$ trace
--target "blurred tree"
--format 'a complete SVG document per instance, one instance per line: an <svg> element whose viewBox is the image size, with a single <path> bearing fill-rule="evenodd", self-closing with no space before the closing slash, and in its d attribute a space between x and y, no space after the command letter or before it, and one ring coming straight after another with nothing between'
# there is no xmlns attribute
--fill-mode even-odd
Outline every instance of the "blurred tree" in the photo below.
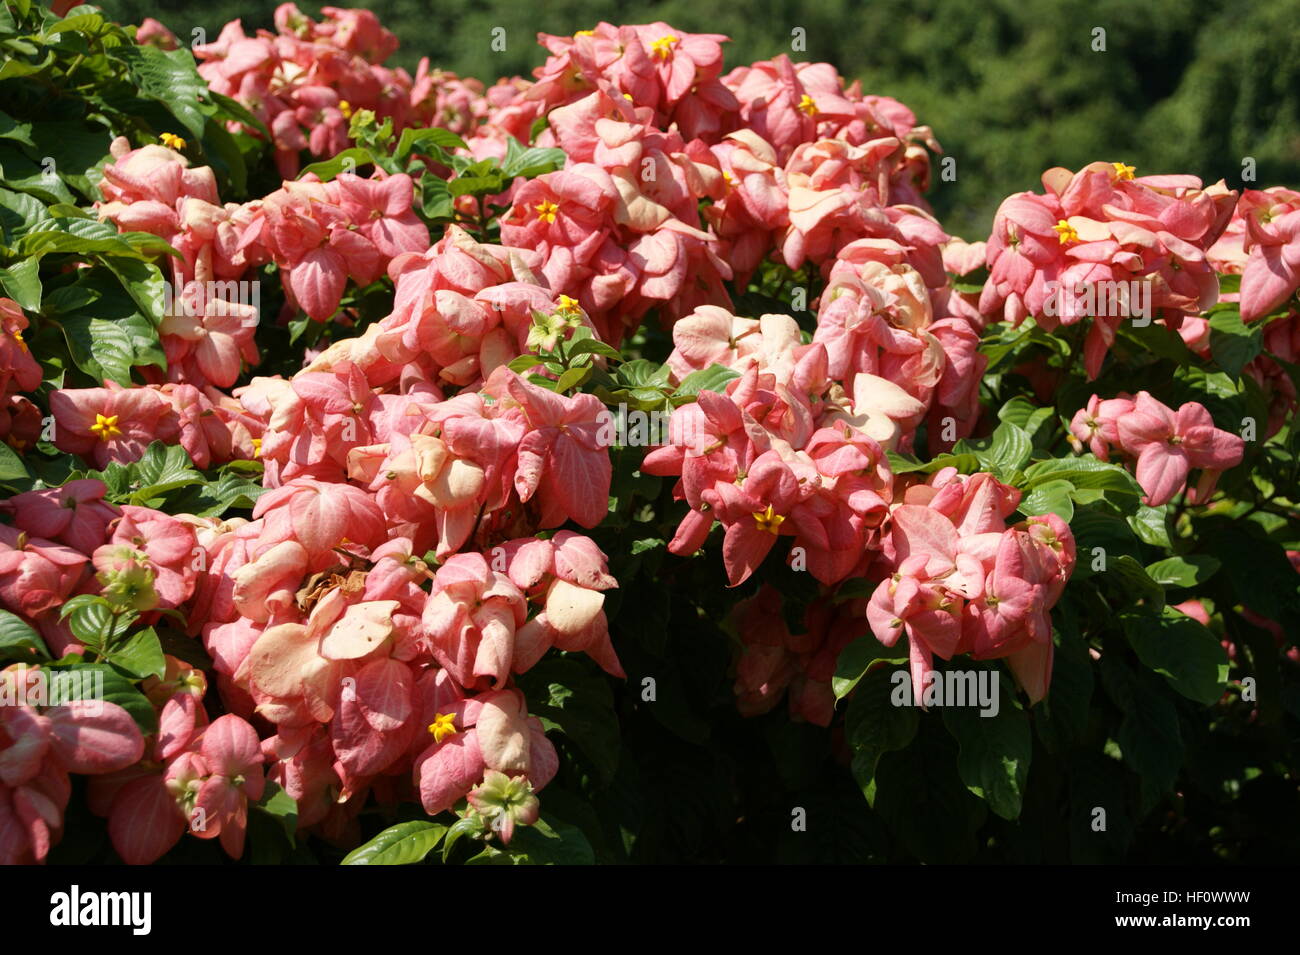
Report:
<svg viewBox="0 0 1300 955"><path fill-rule="evenodd" d="M545 54L535 43L536 32L571 33L600 21L669 22L686 31L724 33L732 38L726 62L732 66L788 52L796 59L827 60L870 92L898 97L933 127L947 154L956 158L956 181L936 183L932 199L946 227L969 238L985 236L999 200L1010 192L1040 188L1039 175L1051 165L1076 167L1098 158L1137 164L1140 173L1187 172L1240 187L1245 156L1256 160L1257 186L1300 182L1300 0L1097 0L1085 3L1056 0L870 0L748 0L735 4L702 4L694 0L659 0L630 7L607 0L550 0L541 7L501 0L376 0L369 5L403 42L392 62L412 70L423 54L438 66L490 82L503 75L529 75ZM156 16L187 41L199 27L212 39L227 20L242 17L246 30L271 26L272 4L249 0L106 0L104 7L127 23ZM490 44L495 27L506 28L506 50L492 51ZM805 30L806 51L791 51L794 28ZM316 16L322 4L303 1L301 9ZM1099 29L1104 30L1104 50L1096 49Z"/></svg>

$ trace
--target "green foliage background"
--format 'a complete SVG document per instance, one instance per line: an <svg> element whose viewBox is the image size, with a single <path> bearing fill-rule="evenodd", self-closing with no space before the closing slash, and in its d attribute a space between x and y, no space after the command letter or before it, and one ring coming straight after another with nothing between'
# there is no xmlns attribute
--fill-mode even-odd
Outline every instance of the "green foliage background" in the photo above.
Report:
<svg viewBox="0 0 1300 955"><path fill-rule="evenodd" d="M1098 158L1136 163L1140 173L1187 172L1240 187L1244 156L1256 159L1256 187L1300 183L1300 0L1104 0L1082 3L1036 0L753 0L727 4L682 0L621 4L608 0L551 0L537 5L508 0L372 0L366 3L403 42L392 62L412 70L422 54L440 67L490 82L501 75L528 74L545 58L535 32L570 33L598 22L668 22L684 30L729 34L728 67L790 51L791 30L804 27L808 51L793 58L829 61L870 92L898 97L934 128L947 154L957 158L956 182L936 182L932 198L942 223L969 239L984 238L999 200L1015 190L1038 189L1041 170L1056 164L1074 168ZM275 4L265 0L104 0L105 11L127 24L155 15L186 41L201 27L211 39L229 19L242 16L246 30L270 25ZM491 50L491 30L506 28L506 51ZM1094 27L1106 30L1106 53L1092 51ZM302 10L316 16L321 4L303 1Z"/></svg>

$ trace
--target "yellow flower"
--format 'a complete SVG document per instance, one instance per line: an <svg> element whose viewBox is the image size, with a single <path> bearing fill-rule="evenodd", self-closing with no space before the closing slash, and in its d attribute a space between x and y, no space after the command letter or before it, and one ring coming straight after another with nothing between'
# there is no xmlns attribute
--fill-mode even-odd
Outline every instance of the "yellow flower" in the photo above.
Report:
<svg viewBox="0 0 1300 955"><path fill-rule="evenodd" d="M349 101L345 100L340 100L338 107L344 118L349 119L352 117L353 110Z"/></svg>
<svg viewBox="0 0 1300 955"><path fill-rule="evenodd" d="M584 36L590 37L595 35L594 30L579 30L574 35L575 38L579 37Z"/></svg>
<svg viewBox="0 0 1300 955"><path fill-rule="evenodd" d="M785 519L785 517L774 513L773 505L769 504L764 511L752 513L758 529L776 535L779 533L779 528Z"/></svg>
<svg viewBox="0 0 1300 955"><path fill-rule="evenodd" d="M106 416L97 412L95 424L90 427L90 431L97 434L101 440L107 441L121 434L121 430L117 425L119 415Z"/></svg>
<svg viewBox="0 0 1300 955"><path fill-rule="evenodd" d="M555 314L562 316L567 319L581 318L581 307L578 300L562 293L558 298L556 310Z"/></svg>
<svg viewBox="0 0 1300 955"><path fill-rule="evenodd" d="M1066 219L1060 219L1053 229L1058 235L1059 240L1062 245L1068 244L1079 240L1079 235L1073 226Z"/></svg>
<svg viewBox="0 0 1300 955"><path fill-rule="evenodd" d="M812 117L817 115L819 111L813 99L808 94L804 94L797 106L798 110L808 116Z"/></svg>
<svg viewBox="0 0 1300 955"><path fill-rule="evenodd" d="M255 459L261 457L262 439L260 438L252 438L251 442L253 449L253 455Z"/></svg>
<svg viewBox="0 0 1300 955"><path fill-rule="evenodd" d="M12 333L12 337L22 352L28 352L29 349L22 336L21 330L15 329Z"/></svg>
<svg viewBox="0 0 1300 955"><path fill-rule="evenodd" d="M557 203L547 200L543 200L534 207L539 219L548 223L554 223L556 216L559 207Z"/></svg>
<svg viewBox="0 0 1300 955"><path fill-rule="evenodd" d="M1115 172L1116 180L1134 180L1135 167L1131 165L1127 165L1121 162L1113 162L1112 166Z"/></svg>
<svg viewBox="0 0 1300 955"><path fill-rule="evenodd" d="M668 60L672 55L674 45L680 42L678 37L671 34L667 34L651 42L651 49L652 55L662 60Z"/></svg>
<svg viewBox="0 0 1300 955"><path fill-rule="evenodd" d="M446 737L457 734L454 721L454 714L437 713L433 722L428 726L428 730L434 737L436 743L441 743Z"/></svg>
<svg viewBox="0 0 1300 955"><path fill-rule="evenodd" d="M159 139L163 145L174 150L178 151L185 150L187 143L183 138L175 134L169 132L165 132L160 135Z"/></svg>

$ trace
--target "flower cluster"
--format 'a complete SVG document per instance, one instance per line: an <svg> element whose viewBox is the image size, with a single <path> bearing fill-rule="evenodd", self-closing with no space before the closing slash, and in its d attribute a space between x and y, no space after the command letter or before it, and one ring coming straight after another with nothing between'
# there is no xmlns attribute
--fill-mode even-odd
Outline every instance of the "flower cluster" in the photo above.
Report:
<svg viewBox="0 0 1300 955"><path fill-rule="evenodd" d="M1220 473L1242 462L1245 444L1241 437L1217 428L1208 410L1197 402L1187 402L1175 411L1143 391L1134 398L1125 395L1105 400L1094 394L1070 422L1071 443L1081 450L1086 445L1099 460L1107 461L1116 450L1135 461L1135 475L1151 506L1163 505L1186 488L1190 470L1200 470L1200 478L1187 494L1188 503L1205 503L1214 492Z"/></svg>
<svg viewBox="0 0 1300 955"><path fill-rule="evenodd" d="M1061 595L1075 564L1075 541L1067 524L1053 513L1032 517L1008 529L1005 522L1020 501L1020 492L985 473L964 478L948 467L935 473L928 482L908 487L890 513L890 530L882 549L892 571L875 589L864 612L873 634L883 645L892 646L906 632L914 698L921 700L935 656L945 659L966 652L976 659L1005 659L1033 703L1046 696L1051 677L1053 650L1050 611Z"/></svg>
<svg viewBox="0 0 1300 955"><path fill-rule="evenodd" d="M997 213L986 251L990 274L978 304L984 314L1002 316L1016 325L1029 315L1047 330L1092 318L1084 349L1084 366L1089 377L1096 377L1123 320L1160 318L1170 329L1182 331L1183 318L1197 316L1218 301L1219 283L1207 252L1227 226L1238 197L1220 182L1205 189L1197 177L1176 175L1136 176L1132 165L1096 162L1076 172L1054 167L1043 175L1044 194L1020 193L1005 199ZM1097 307L1097 292L1105 292L1105 307ZM1194 339L1199 328L1195 326L1183 335Z"/></svg>
<svg viewBox="0 0 1300 955"><path fill-rule="evenodd" d="M274 192L223 204L214 172L174 133L140 146L114 139L95 208L122 233L155 235L174 250L156 340L167 360L89 379L32 357L23 307L0 298L0 439L25 458L42 441L68 456L65 484L47 487L49 466L0 507L0 606L64 663L0 671L0 693L23 694L73 659L112 660L126 629L171 628L140 675L135 709L80 700L0 706L0 862L44 860L61 827L73 773L90 774L89 802L127 863L152 863L189 833L240 857L252 809L281 791L297 804L297 826L339 846L356 845L363 809L418 802L429 815L456 811L503 841L540 818L537 794L559 773L560 755L527 697L548 653L621 679L636 658L612 638L605 601L626 577L612 514L627 502L615 479L675 482L650 509L674 562L716 543L732 598L737 708L752 716L787 702L792 716L826 727L837 717L833 679L842 650L868 633L907 659L918 699L938 659L1004 660L1032 703L1046 696L1053 667L1052 613L1075 566L1075 540L1065 519L1022 506L1021 477L1066 442L1050 409L1029 409L1045 427L1009 465L983 447L981 335L1029 319L1048 332L1089 319L1083 365L1097 379L1122 321L1145 308L1198 355L1209 355L1219 272L1241 273L1240 311L1248 322L1274 315L1300 285L1300 193L1233 191L1186 176L1140 176L1119 162L1044 173L1045 191L1004 200L987 244L948 235L923 200L938 143L905 105L848 83L829 65L778 58L724 71L722 35L685 33L663 22L540 36L548 55L533 77L484 85L420 65L415 77L383 66L397 42L370 11L325 7L318 22L287 2L275 10L276 31L247 35L237 20L194 51L210 89L241 102L270 133ZM1146 392L1089 401L1068 426L1074 448L1131 462L1150 506L1186 496L1204 503L1246 447L1193 401L1172 410ZM1285 366L1300 357L1300 314L1254 327L1267 351L1241 363L1269 403L1270 434L1281 429L1297 393ZM640 460L612 453L605 429L617 404L672 409L667 432ZM398 148L351 113L365 109L399 129L440 124L465 138L434 161L407 137ZM183 447L193 468L144 482L132 468L155 441ZM357 135L377 168L368 178L327 163L297 175L306 157L335 158ZM285 308L270 320L237 293L241 282L270 279ZM442 178L493 157L482 189ZM517 175L507 164L553 146L565 156ZM782 563L813 592L793 615ZM171 50L176 38L149 20L135 39ZM1111 311L1072 294L1101 285L1116 289ZM1041 393L1060 379L1021 365ZM219 493L228 482L250 492L235 505Z"/></svg>

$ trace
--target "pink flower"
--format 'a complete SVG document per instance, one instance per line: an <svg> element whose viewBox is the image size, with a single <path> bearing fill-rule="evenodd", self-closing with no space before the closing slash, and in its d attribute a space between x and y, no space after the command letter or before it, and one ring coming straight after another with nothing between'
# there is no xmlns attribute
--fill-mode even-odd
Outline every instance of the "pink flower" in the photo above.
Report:
<svg viewBox="0 0 1300 955"><path fill-rule="evenodd" d="M586 527L595 527L607 514L609 485L613 474L608 453L598 439L606 413L602 401L590 394L560 395L529 383L506 369L499 369L483 389L501 401L509 401L521 410L528 429L520 443L514 483L521 501L528 502L536 496L542 512L541 527L552 527L569 518Z"/></svg>
<svg viewBox="0 0 1300 955"><path fill-rule="evenodd" d="M21 333L28 328L28 321L18 304L10 299L0 297L0 396L16 391L33 392L40 384L43 376L40 366L35 360Z"/></svg>
<svg viewBox="0 0 1300 955"><path fill-rule="evenodd" d="M1276 188L1263 191L1248 190L1243 193L1238 213L1245 222L1243 251L1248 254L1241 281L1241 312L1244 320L1251 321L1269 314L1285 302L1300 285L1300 193Z"/></svg>
<svg viewBox="0 0 1300 955"><path fill-rule="evenodd" d="M0 602L16 613L33 617L57 607L74 592L84 577L89 564L85 555L73 549L39 538L34 538L7 525L0 525Z"/></svg>
<svg viewBox="0 0 1300 955"><path fill-rule="evenodd" d="M129 463L140 458L149 444L156 440L174 444L179 438L178 420L170 404L156 392L142 388L125 388L108 381L104 388L78 389L61 389L51 393L49 401L55 420L54 443L61 450L82 456L102 470L111 461Z"/></svg>
<svg viewBox="0 0 1300 955"><path fill-rule="evenodd" d="M1203 469L1202 479L1189 495L1190 503L1203 502L1212 493L1219 473L1241 462L1245 443L1240 437L1216 428L1208 411L1200 403L1189 402L1174 411L1157 401L1147 392L1138 392L1132 412L1119 418L1117 427L1119 443L1126 452L1137 457L1136 478L1146 493L1145 500L1151 506L1165 504L1185 487L1189 471L1194 468Z"/></svg>
<svg viewBox="0 0 1300 955"><path fill-rule="evenodd" d="M1104 400L1093 394L1085 408L1080 409L1073 417L1069 427L1072 445L1078 450L1085 444L1100 461L1108 461L1110 448L1119 445L1118 421L1124 416L1132 412L1134 407L1132 399L1125 397Z"/></svg>
<svg viewBox="0 0 1300 955"><path fill-rule="evenodd" d="M35 537L44 538L64 544L88 556L105 541L107 525L119 516L118 509L102 500L107 490L101 480L81 479L68 482L60 487L27 492L0 503L3 508L12 514L15 526Z"/></svg>
<svg viewBox="0 0 1300 955"><path fill-rule="evenodd" d="M184 755L171 764L165 776L166 790L183 806L192 834L201 839L219 838L223 849L233 858L238 859L243 853L247 821L248 802L260 800L265 784L264 760L257 735L248 722L228 713L214 721L200 733L194 743L198 749Z"/></svg>

